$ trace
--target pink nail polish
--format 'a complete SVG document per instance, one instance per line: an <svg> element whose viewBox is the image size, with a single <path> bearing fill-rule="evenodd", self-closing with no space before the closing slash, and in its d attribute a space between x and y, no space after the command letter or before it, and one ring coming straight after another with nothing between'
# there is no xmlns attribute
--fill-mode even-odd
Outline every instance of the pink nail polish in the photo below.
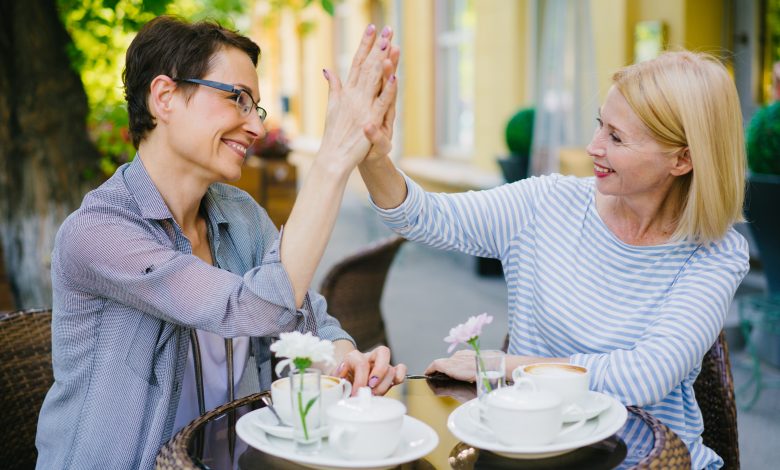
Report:
<svg viewBox="0 0 780 470"><path fill-rule="evenodd" d="M367 28L366 29L366 33L365 31L366 36L368 36L372 35L375 31L376 28L374 24L369 24Z"/></svg>
<svg viewBox="0 0 780 470"><path fill-rule="evenodd" d="M345 367L345 363L342 362L337 369L336 373L339 374L343 371Z"/></svg>
<svg viewBox="0 0 780 470"><path fill-rule="evenodd" d="M368 382L368 386L371 388L374 388L379 382L379 377L375 376L372 376Z"/></svg>
<svg viewBox="0 0 780 470"><path fill-rule="evenodd" d="M396 75L394 74L390 76L389 81L391 82L395 82L396 78Z"/></svg>
<svg viewBox="0 0 780 470"><path fill-rule="evenodd" d="M386 38L390 35L391 29L389 26L385 26L382 31L381 36L385 38Z"/></svg>
<svg viewBox="0 0 780 470"><path fill-rule="evenodd" d="M387 40L383 38L380 42L380 48L382 51L386 50L388 46L388 42Z"/></svg>

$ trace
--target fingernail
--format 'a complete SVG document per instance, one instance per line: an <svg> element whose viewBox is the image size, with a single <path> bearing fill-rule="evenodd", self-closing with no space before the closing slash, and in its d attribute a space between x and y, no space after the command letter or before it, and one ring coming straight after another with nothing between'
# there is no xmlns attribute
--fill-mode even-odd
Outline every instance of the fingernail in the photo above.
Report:
<svg viewBox="0 0 780 470"><path fill-rule="evenodd" d="M336 373L339 374L344 370L346 364L343 361L338 367Z"/></svg>
<svg viewBox="0 0 780 470"><path fill-rule="evenodd" d="M369 24L367 28L366 29L366 33L365 31L366 36L368 36L372 35L375 31L376 28L374 24Z"/></svg>
<svg viewBox="0 0 780 470"><path fill-rule="evenodd" d="M388 41L384 38L380 40L380 48L382 51L386 50L388 46Z"/></svg>
<svg viewBox="0 0 780 470"><path fill-rule="evenodd" d="M396 75L394 74L392 74L389 79L390 82L395 82L396 78Z"/></svg>
<svg viewBox="0 0 780 470"><path fill-rule="evenodd" d="M329 80L329 75L326 69L322 69L323 74L326 80Z"/></svg>
<svg viewBox="0 0 780 470"><path fill-rule="evenodd" d="M372 376L368 382L368 386L371 388L374 388L379 382L379 377L375 376Z"/></svg>
<svg viewBox="0 0 780 470"><path fill-rule="evenodd" d="M382 31L381 36L381 37L385 38L389 36L391 31L391 29L389 26L385 26Z"/></svg>

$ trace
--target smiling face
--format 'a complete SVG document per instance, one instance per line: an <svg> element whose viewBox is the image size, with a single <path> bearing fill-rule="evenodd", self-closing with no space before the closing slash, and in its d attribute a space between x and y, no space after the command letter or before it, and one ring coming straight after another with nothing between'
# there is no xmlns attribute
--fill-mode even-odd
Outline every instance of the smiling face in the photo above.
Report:
<svg viewBox="0 0 780 470"><path fill-rule="evenodd" d="M196 87L188 98L183 89L176 91L178 105L171 116L169 144L178 164L186 171L207 182L227 182L237 180L240 176L247 149L255 139L264 135L265 130L257 114L253 109L247 116L241 116L235 104L235 94L202 85L192 85ZM229 84L247 91L255 102L259 100L258 81L254 65L246 53L236 48L229 47L217 50L210 62L210 70L202 79Z"/></svg>
<svg viewBox="0 0 780 470"><path fill-rule="evenodd" d="M594 173L596 177L596 188L600 194L613 196L663 198L670 190L676 177L690 171L689 160L680 158L679 152L671 152L656 141L626 100L616 88L612 86L600 111L597 128L591 142L587 148L588 153L594 160Z"/></svg>

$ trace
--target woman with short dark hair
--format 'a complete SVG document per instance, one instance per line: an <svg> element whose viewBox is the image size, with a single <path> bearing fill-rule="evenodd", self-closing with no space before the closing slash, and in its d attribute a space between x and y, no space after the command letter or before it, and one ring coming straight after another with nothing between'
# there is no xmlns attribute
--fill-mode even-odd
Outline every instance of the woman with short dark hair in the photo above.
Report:
<svg viewBox="0 0 780 470"><path fill-rule="evenodd" d="M145 25L128 48L124 78L131 133L138 152L133 162L121 166L108 181L87 195L80 208L68 217L58 232L52 257L53 305L52 331L54 384L45 398L37 427L38 468L152 469L158 449L173 433L204 411L229 401L253 350L262 389L269 389L271 378L269 345L273 337L290 330L308 331L334 342L337 363L327 373L353 376L355 388L368 384L378 395L405 378L405 365L390 366L390 351L384 346L365 354L357 352L350 337L326 311L325 299L308 289L332 230L348 176L371 148L363 129L372 122L381 122L396 93L395 72L399 50L390 44L393 32L387 27L379 35L372 24L364 34L346 84L326 70L330 95L323 142L282 234L247 193L223 183L239 179L247 148L265 133L256 68L260 48L249 39L211 22L191 23L163 16Z"/></svg>

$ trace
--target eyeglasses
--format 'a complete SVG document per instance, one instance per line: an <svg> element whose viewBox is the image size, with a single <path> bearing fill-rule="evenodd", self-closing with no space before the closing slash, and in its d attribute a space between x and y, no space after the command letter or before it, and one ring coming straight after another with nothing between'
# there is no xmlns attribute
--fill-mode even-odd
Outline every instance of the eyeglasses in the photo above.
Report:
<svg viewBox="0 0 780 470"><path fill-rule="evenodd" d="M230 93L234 96L236 107L242 117L248 116L252 109L255 109L261 121L265 120L267 115L267 111L256 103L252 98L248 91L228 84L209 80L195 79L186 79L176 78L175 81L180 82L186 82L213 88Z"/></svg>

